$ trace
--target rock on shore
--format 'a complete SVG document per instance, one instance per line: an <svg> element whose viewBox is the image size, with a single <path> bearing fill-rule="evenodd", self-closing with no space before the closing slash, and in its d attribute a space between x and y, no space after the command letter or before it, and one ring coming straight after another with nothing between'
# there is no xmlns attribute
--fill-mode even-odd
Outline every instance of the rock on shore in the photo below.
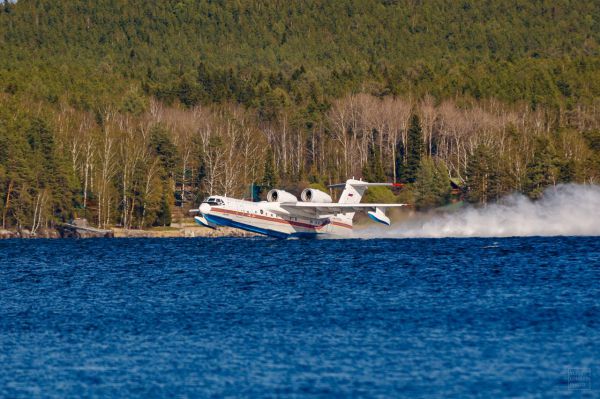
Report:
<svg viewBox="0 0 600 399"><path fill-rule="evenodd" d="M58 230L51 228L46 229L41 229L33 233L30 230L24 229L16 231L10 230L0 229L0 239L23 238L60 238L61 236Z"/></svg>
<svg viewBox="0 0 600 399"><path fill-rule="evenodd" d="M134 229L112 228L110 236L117 238L132 238L136 237L143 238L168 238L201 237L247 237L256 236L257 234L233 228L223 227L215 230L199 226L189 223L184 223L171 228L140 230ZM33 235L30 230L23 229L19 231L0 229L0 239L29 238L80 238L97 237L97 235L77 234L73 235L71 230L65 229L50 229L40 229Z"/></svg>
<svg viewBox="0 0 600 399"><path fill-rule="evenodd" d="M203 237L247 237L256 236L257 234L233 228L222 227L217 230L201 227L186 226L181 228L173 228L166 230L143 230L123 229L117 228L113 229L115 238L124 238L141 237L154 238Z"/></svg>

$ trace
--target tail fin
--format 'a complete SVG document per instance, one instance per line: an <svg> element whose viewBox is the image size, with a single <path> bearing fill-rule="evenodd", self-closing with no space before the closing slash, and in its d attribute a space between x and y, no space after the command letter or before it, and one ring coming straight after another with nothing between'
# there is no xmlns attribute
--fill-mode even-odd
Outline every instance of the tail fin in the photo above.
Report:
<svg viewBox="0 0 600 399"><path fill-rule="evenodd" d="M368 187L377 186L402 187L402 184L398 183L371 183L360 180L350 179L346 181L346 183L335 184L328 187L332 188L344 188L344 189L339 199L338 203L343 204L356 204L360 202L364 193Z"/></svg>

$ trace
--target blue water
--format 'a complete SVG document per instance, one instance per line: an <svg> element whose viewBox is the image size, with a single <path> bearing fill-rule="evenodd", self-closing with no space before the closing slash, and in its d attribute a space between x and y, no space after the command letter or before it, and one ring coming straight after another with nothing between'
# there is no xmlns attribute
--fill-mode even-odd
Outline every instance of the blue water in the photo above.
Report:
<svg viewBox="0 0 600 399"><path fill-rule="evenodd" d="M224 397L348 397L600 397L600 238L443 239L286 241L267 239L160 239L0 241L0 397ZM577 391L568 376L573 370L583 372L584 384Z"/></svg>

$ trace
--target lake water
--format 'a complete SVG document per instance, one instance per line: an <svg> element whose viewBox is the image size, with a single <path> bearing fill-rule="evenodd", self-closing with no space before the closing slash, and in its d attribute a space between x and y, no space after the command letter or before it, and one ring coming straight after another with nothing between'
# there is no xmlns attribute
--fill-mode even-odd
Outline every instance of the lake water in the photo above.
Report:
<svg viewBox="0 0 600 399"><path fill-rule="evenodd" d="M239 239L0 240L0 398L49 397L325 397L441 397L599 397L600 392L600 238L573 237L555 238L527 238L491 239L437 239L284 241L261 238Z"/></svg>

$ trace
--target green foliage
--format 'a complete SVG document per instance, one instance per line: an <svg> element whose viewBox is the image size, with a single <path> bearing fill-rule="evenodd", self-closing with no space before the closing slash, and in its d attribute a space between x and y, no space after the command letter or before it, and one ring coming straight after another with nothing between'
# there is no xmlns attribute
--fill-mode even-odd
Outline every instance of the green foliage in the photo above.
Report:
<svg viewBox="0 0 600 399"><path fill-rule="evenodd" d="M374 182L386 182L386 175L383 166L382 161L381 152L379 148L375 143L377 142L377 136L378 132L374 129L372 132L372 140L369 144L368 163L364 167L362 173L363 178L367 181Z"/></svg>
<svg viewBox="0 0 600 399"><path fill-rule="evenodd" d="M78 191L79 185L63 155L57 148L53 132L46 120L19 111L16 104L6 103L0 109L0 176L0 199L2 203L2 227L13 226L28 228L38 223L53 224L57 221L62 221L72 216L73 208L78 204L74 193Z"/></svg>
<svg viewBox="0 0 600 399"><path fill-rule="evenodd" d="M532 160L527 166L527 184L525 192L531 199L537 199L541 197L545 188L553 184L556 184L560 175L559 160L553 143L548 138L537 138L534 155Z"/></svg>
<svg viewBox="0 0 600 399"><path fill-rule="evenodd" d="M147 100L145 96L135 90L131 90L130 92L126 94L122 101L121 112L128 113L137 116L141 115L145 111L147 107Z"/></svg>
<svg viewBox="0 0 600 399"><path fill-rule="evenodd" d="M308 187L311 188L319 190L324 192L328 194L329 190L323 183L310 183Z"/></svg>
<svg viewBox="0 0 600 399"><path fill-rule="evenodd" d="M262 185L264 189L269 190L277 186L278 182L278 178L277 173L275 169L275 166L273 152L270 147L267 152L264 165L264 169L262 181Z"/></svg>
<svg viewBox="0 0 600 399"><path fill-rule="evenodd" d="M600 131L589 131L584 133L584 137L588 143L589 147L592 151L596 153L600 153Z"/></svg>
<svg viewBox="0 0 600 399"><path fill-rule="evenodd" d="M364 196L362 202L367 203L394 203L399 202L397 198L394 194L389 188L384 186L380 187L374 186L376 187L371 187L366 191Z"/></svg>
<svg viewBox="0 0 600 399"><path fill-rule="evenodd" d="M401 169L401 173L399 175L406 181L410 183L414 183L418 177L419 169L421 165L421 158L423 150L423 136L419 118L416 114L412 114L410 122L410 126L408 132L408 146L405 167Z"/></svg>
<svg viewBox="0 0 600 399"><path fill-rule="evenodd" d="M123 87L143 87L145 91L168 103L176 100L187 106L232 101L258 108L261 119L270 120L286 104L308 105L321 92L331 98L367 87L376 95L432 95L438 98L465 96L477 99L492 98L513 102L526 100L533 105L565 106L576 100L591 101L600 94L600 83L597 78L600 4L593 1L572 2L561 0L552 3L500 1L471 3L468 7L458 7L450 0L419 2L407 6L405 2L366 0L326 2L315 0L303 2L219 2L203 0L150 2L146 1L82 1L20 0L14 4L3 5L0 14L0 90L13 95L22 95L53 103L65 101L80 109L92 110L108 103L133 113L144 107L139 97Z"/></svg>
<svg viewBox="0 0 600 399"><path fill-rule="evenodd" d="M157 215L157 219L156 220L155 225L162 226L171 226L171 206L173 198L173 193L165 186L163 190L162 196L160 204L160 209Z"/></svg>
<svg viewBox="0 0 600 399"><path fill-rule="evenodd" d="M266 188L310 182L319 186L360 173L369 181L390 181L394 176L410 183L397 197L384 187L369 190L365 200L416 202L420 208L442 205L448 195L448 170L467 181L469 202L487 203L517 189L537 199L547 185L570 181L600 182L600 135L596 113L600 89L599 25L600 2L559 0L551 3L518 1L468 2L459 7L450 0L405 3L391 0L275 2L190 0L157 2L112 0L88 1L21 0L0 4L0 215L4 227L29 228L36 224L51 225L68 219L83 205L83 185L87 182L86 215L110 223L125 219L117 214L129 207L135 226L168 225L175 190L184 186L200 198L207 190L223 190L224 162L228 167L228 187L240 176L240 185L261 180ZM354 113L362 104L352 101L344 117L345 138L333 139L332 111L339 100L358 93L382 100L405 99L414 110L407 127L393 109L378 108L384 101L371 103L367 116ZM444 114L442 105L453 101L459 113L478 103L485 112L467 133L460 130L471 120L453 121L453 114ZM542 128L491 126L486 120L497 114L526 119L531 114ZM124 185L122 158L117 153L139 149L139 158ZM130 122L136 129L141 148L123 146L122 134ZM439 114L429 120L418 104L430 95ZM470 134L480 136L483 130L487 136L473 152ZM455 132L444 132L445 123L454 123ZM342 163L343 150L355 152ZM243 122L235 119L234 113L245 114ZM109 113L123 123L108 121ZM269 148L263 152L266 131ZM424 139L432 145L424 152ZM357 158L368 161L357 166Z"/></svg>
<svg viewBox="0 0 600 399"><path fill-rule="evenodd" d="M415 204L418 209L427 209L444 205L449 201L451 187L448 170L443 162L437 162L427 156L421 160L420 167L417 176L416 182L414 186Z"/></svg>
<svg viewBox="0 0 600 399"><path fill-rule="evenodd" d="M498 199L516 189L516 183L514 177L510 175L509 168L510 164L505 158L497 154L494 154L492 149L485 145L479 145L469 159L467 166L467 182L468 190L466 198L469 202L485 204Z"/></svg>
<svg viewBox="0 0 600 399"><path fill-rule="evenodd" d="M583 135L591 151L589 156L585 163L582 167L587 170L585 172L586 174L591 176L596 181L600 181L600 131L590 131Z"/></svg>
<svg viewBox="0 0 600 399"><path fill-rule="evenodd" d="M396 198L398 203L409 204L415 204L415 191L412 185L405 185L399 192Z"/></svg>
<svg viewBox="0 0 600 399"><path fill-rule="evenodd" d="M488 202L488 193L490 185L490 176L492 172L492 164L493 156L491 151L487 146L480 145L476 149L472 156L469 158L469 162L467 168L468 177L467 182L468 190L467 199L471 202L484 204Z"/></svg>
<svg viewBox="0 0 600 399"><path fill-rule="evenodd" d="M32 164L32 171L34 175L35 182L32 182L32 187L37 188L37 191L47 189L47 193L53 210L53 215L46 215L53 220L64 220L68 218L72 215L72 207L74 204L74 192L79 189L78 183L70 172L65 157L57 151L53 134L45 121L34 116L29 127L26 132L26 136L30 147L28 151Z"/></svg>
<svg viewBox="0 0 600 399"><path fill-rule="evenodd" d="M156 125L151 129L150 145L155 154L160 160L165 172L170 174L176 166L179 160L178 157L178 153L177 149L171 140L169 132L162 125Z"/></svg>

